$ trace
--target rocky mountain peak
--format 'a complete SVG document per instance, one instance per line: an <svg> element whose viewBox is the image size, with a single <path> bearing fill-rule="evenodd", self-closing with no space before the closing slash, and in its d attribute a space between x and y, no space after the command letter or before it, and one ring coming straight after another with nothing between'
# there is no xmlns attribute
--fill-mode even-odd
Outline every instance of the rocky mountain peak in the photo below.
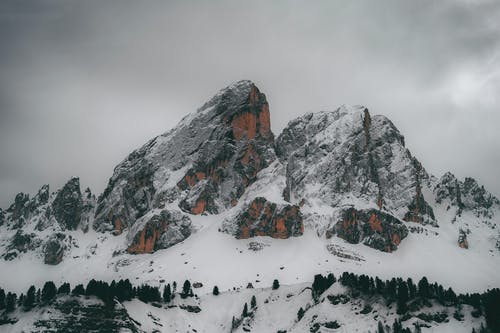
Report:
<svg viewBox="0 0 500 333"><path fill-rule="evenodd" d="M79 226L81 218L83 202L80 187L80 182L78 177L74 177L69 180L57 194L52 204L53 213L56 219L63 229L74 230Z"/></svg>
<svg viewBox="0 0 500 333"><path fill-rule="evenodd" d="M239 81L223 89L195 112L183 118L175 128L155 138L142 147L132 153L116 167L107 187L99 199L94 225L99 230L112 230L120 234L126 228L137 234L143 231L130 227L141 219L141 224L149 228L160 223L148 223L141 218L154 210L164 210L161 216L176 217L176 221L182 221L174 212L179 211L192 214L212 214L221 212L235 205L247 187L257 179L258 172L266 167L276 158L273 147L274 136L270 128L269 106L265 96L251 81ZM169 226L176 224L165 220L161 225L161 231L148 233L155 234L155 239L160 239L162 234L167 234ZM156 248L158 244L150 244L146 247L131 243L135 253L144 248ZM133 235L128 239L142 239ZM161 244L170 244L168 239Z"/></svg>

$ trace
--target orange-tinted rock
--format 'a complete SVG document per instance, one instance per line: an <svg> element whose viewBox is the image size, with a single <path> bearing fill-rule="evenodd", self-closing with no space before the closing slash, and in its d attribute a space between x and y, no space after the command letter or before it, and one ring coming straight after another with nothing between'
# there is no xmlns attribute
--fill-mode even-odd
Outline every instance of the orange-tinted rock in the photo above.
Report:
<svg viewBox="0 0 500 333"><path fill-rule="evenodd" d="M266 199L260 197L253 200L248 206L246 210L239 214L236 218L237 227L236 237L240 239L244 239L256 236L267 236L284 239L293 236L299 236L303 234L303 227L302 216L299 207L295 206L287 205L279 207L275 204L267 201Z"/></svg>
<svg viewBox="0 0 500 333"><path fill-rule="evenodd" d="M378 214L372 213L370 217L369 222L370 226L373 231L382 232L383 230L381 224L381 222L377 215Z"/></svg>
<svg viewBox="0 0 500 333"><path fill-rule="evenodd" d="M257 120L256 115L250 112L239 115L232 120L231 125L233 133L233 137L237 140L242 140L245 136L248 141L254 138L256 134L257 128Z"/></svg>
<svg viewBox="0 0 500 333"><path fill-rule="evenodd" d="M150 253L154 252L155 248L155 244L159 237L160 237L166 226L166 223L162 222L159 226L154 226L150 224L146 224L146 226L142 230L139 235L135 238L133 243L127 248L127 252L134 254Z"/></svg>
<svg viewBox="0 0 500 333"><path fill-rule="evenodd" d="M133 254L151 253L159 249L166 248L184 240L191 234L191 222L189 218L178 212L172 212L167 210L163 210L157 214L151 216L146 220L140 220L133 225L128 236L134 234L126 251Z"/></svg>
<svg viewBox="0 0 500 333"><path fill-rule="evenodd" d="M196 201L196 205L192 208L191 212L196 215L202 214L205 210L206 205L206 201L203 199L199 199Z"/></svg>
<svg viewBox="0 0 500 333"><path fill-rule="evenodd" d="M327 230L326 235L328 239L336 233L341 238L351 243L356 244L362 242L366 245L385 252L391 252L396 250L402 239L406 237L408 233L407 228L396 218L391 215L374 209L368 210L357 210L354 208L349 208L343 212L341 220L336 223L333 229Z"/></svg>
<svg viewBox="0 0 500 333"><path fill-rule="evenodd" d="M261 111L259 114L259 124L258 122L259 127L259 131L260 135L264 137L268 137L271 135L270 120L270 116L269 107L267 103L265 103L262 107Z"/></svg>
<svg viewBox="0 0 500 333"><path fill-rule="evenodd" d="M122 223L120 218L115 218L114 221L114 234L116 235L120 235L122 232L123 228Z"/></svg>

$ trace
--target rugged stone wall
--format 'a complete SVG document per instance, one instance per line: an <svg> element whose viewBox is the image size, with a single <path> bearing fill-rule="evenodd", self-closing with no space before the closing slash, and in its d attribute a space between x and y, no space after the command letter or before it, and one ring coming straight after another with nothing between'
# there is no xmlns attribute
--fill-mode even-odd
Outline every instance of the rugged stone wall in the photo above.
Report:
<svg viewBox="0 0 500 333"><path fill-rule="evenodd" d="M274 238L279 238L283 239L302 235L304 231L304 227L302 219L302 215L298 206L292 205L280 205L267 201L265 198L257 197L241 212L235 218L235 222L236 228L233 232L236 238L241 239L245 239L257 236L268 236Z"/></svg>
<svg viewBox="0 0 500 333"><path fill-rule="evenodd" d="M128 235L129 244L126 251L133 254L147 253L151 253L157 250L167 248L180 242L190 236L191 232L191 220L186 216L178 212L165 210L146 215L135 223Z"/></svg>
<svg viewBox="0 0 500 333"><path fill-rule="evenodd" d="M74 230L79 226L81 218L83 203L79 179L77 177L70 179L58 193L52 204L52 210L53 214L63 229Z"/></svg>
<svg viewBox="0 0 500 333"><path fill-rule="evenodd" d="M334 234L350 243L356 244L361 243L384 252L391 252L396 250L401 241L408 235L408 230L399 220L391 215L375 209L363 210L358 210L354 208L350 208L343 211L341 220L336 223L334 227L327 232L327 237L331 237Z"/></svg>

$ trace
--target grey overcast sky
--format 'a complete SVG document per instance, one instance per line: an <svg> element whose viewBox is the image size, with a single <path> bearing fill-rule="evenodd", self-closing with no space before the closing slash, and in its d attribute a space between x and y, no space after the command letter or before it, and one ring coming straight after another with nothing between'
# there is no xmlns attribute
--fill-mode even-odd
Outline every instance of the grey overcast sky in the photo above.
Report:
<svg viewBox="0 0 500 333"><path fill-rule="evenodd" d="M1 0L0 5L0 207L6 208L18 192L35 193L40 186L48 182L54 191L73 175L80 176L83 185L100 194L116 164L147 140L173 127L186 114L193 111L218 90L239 79L252 79L267 96L270 103L273 132L278 135L288 121L307 112L335 108L342 104L364 104L375 114L384 114L391 119L405 136L408 147L430 172L439 176L449 169L459 177L473 176L500 197L500 1L476 0L368 1L117 1Z"/></svg>

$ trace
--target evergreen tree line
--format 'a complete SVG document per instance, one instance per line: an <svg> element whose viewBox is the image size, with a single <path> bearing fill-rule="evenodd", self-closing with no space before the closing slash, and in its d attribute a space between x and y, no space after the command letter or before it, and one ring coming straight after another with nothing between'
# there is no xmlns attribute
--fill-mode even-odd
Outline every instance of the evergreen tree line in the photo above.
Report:
<svg viewBox="0 0 500 333"><path fill-rule="evenodd" d="M445 306L455 306L461 304L466 304L472 306L474 310L471 314L475 317L485 316L487 328L490 332L500 332L500 289L496 288L487 291L481 294L477 293L457 295L451 288L446 289L438 283L430 283L425 276L416 283L411 279L393 278L389 280L382 280L377 277L373 278L366 275L357 275L352 273L344 272L338 280L341 284L355 291L365 295L381 295L388 303L396 302L398 314L403 315L409 311L408 304L412 301L418 299L426 302L434 300ZM51 281L46 282L41 289L31 285L26 292L18 295L12 292L7 292L0 286L0 312L9 313L20 307L27 311L37 305L44 305L51 302L58 295L77 295L96 296L108 304L113 305L115 299L121 302L136 298L144 302L160 302L169 303L176 297L177 282L165 285L161 293L159 287L146 285L133 286L128 279L108 282L91 279L86 286L78 284L72 290L69 283L63 283L58 287ZM319 274L314 277L312 288L313 298L317 298L337 280L332 273L325 277ZM190 281L186 280L179 294L181 298L194 297ZM248 306L245 302L241 319L249 315ZM273 280L273 289L279 289L279 280ZM306 310L300 309L298 315L299 321L303 316ZM256 303L254 296L251 301L251 309L255 309ZM219 294L218 287L214 285L213 292L214 296ZM396 330L400 327L395 322Z"/></svg>
<svg viewBox="0 0 500 333"><path fill-rule="evenodd" d="M430 283L426 277L421 278L416 285L411 278L405 280L401 278L395 278L383 281L377 277L374 279L366 275L358 275L351 273L344 272L339 280L341 284L350 288L364 295L380 295L389 303L396 302L396 310L398 314L403 315L407 313L409 309L408 304L412 301L419 299L425 302L433 300L445 306L456 306L460 304L466 304L475 308L471 315L478 317L484 314L488 329L492 332L500 332L500 289L491 289L481 294L477 293L471 294L470 293L457 295L451 287L447 289L437 283ZM395 323L395 332L404 332L399 330L399 325Z"/></svg>
<svg viewBox="0 0 500 333"><path fill-rule="evenodd" d="M6 291L0 287L0 312L8 313L12 312L19 307L26 311L38 305L42 306L49 303L59 295L90 296L96 296L107 304L113 305L115 299L120 302L129 301L136 298L146 303L155 302L159 302L169 303L175 298L177 285L176 282L165 285L161 293L159 287L147 285L133 286L128 279L116 281L108 282L91 279L86 286L78 284L72 290L69 283L63 283L58 289L53 281L49 281L44 284L42 289L37 289L34 285L30 286L26 293L21 293L19 296L15 293ZM193 297L194 294L192 290L190 280L185 280L182 290L179 294L181 298Z"/></svg>

